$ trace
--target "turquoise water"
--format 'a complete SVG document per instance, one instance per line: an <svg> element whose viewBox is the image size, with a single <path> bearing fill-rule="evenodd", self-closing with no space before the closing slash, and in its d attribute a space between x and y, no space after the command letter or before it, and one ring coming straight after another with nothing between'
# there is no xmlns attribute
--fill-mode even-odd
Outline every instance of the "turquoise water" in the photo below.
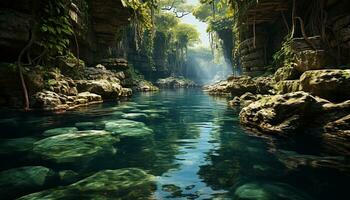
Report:
<svg viewBox="0 0 350 200"><path fill-rule="evenodd" d="M348 159L336 155L326 156L318 144L315 148L301 138L297 141L256 137L241 127L238 119L239 109L228 108L226 99L211 97L199 90L168 90L155 93L143 93L137 94L128 102L111 102L58 114L33 113L29 114L13 113L3 111L0 122L2 139L0 143L1 152L1 171L17 167L35 165L45 166L56 172L61 170L72 169L84 177L105 169L116 169L130 167L143 169L156 177L156 187L150 199L345 199L346 191L349 174L335 164L323 166L322 163L334 162L346 165ZM18 138L29 137L35 141L45 138L42 133L48 129L77 126L86 130L92 129L97 130L104 129L103 124L107 121L112 121L130 117L134 120L143 122L149 128L153 130L153 134L142 137L135 140L124 140L119 143L117 153L84 166L77 163L73 165L57 165L44 161L37 157L30 156L30 149L19 152L2 145L7 138ZM52 181L45 189L65 185L59 181ZM33 192L22 191L17 195L2 198L9 199ZM79 122L91 122L82 127ZM137 117L124 114L138 113Z"/></svg>

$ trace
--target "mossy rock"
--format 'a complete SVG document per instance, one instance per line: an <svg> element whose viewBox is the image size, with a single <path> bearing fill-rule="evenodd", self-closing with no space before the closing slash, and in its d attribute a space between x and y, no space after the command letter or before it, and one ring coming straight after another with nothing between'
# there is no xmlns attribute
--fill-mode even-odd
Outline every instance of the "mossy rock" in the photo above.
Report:
<svg viewBox="0 0 350 200"><path fill-rule="evenodd" d="M234 194L234 199L241 200L277 200L281 199L288 200L311 200L312 198L308 196L308 195L297 189L289 185L282 183L254 182L250 182L252 183L247 183L238 187L235 191Z"/></svg>
<svg viewBox="0 0 350 200"><path fill-rule="evenodd" d="M113 137L111 133L104 131L89 130L91 131L82 131L75 133L70 133L53 136L39 141L35 143L33 149L34 153L44 160L57 164L63 164L76 165L80 166L89 164L91 160L92 161L98 158L107 156L111 156L115 154L117 150L114 146L119 140L118 138L114 136Z"/></svg>
<svg viewBox="0 0 350 200"><path fill-rule="evenodd" d="M7 170L0 172L0 194L2 198L7 199L13 198L27 193L34 192L38 191L46 187L51 184L51 182L55 179L55 175L54 171L53 171L48 168L41 166L24 166L26 167L21 167Z"/></svg>
<svg viewBox="0 0 350 200"><path fill-rule="evenodd" d="M108 170L101 171L76 183L63 187L56 188L32 194L19 198L19 200L37 200L42 199L51 200L70 199L103 200L113 200L117 199L121 200L142 199L151 199L152 193L156 190L155 177L140 169L134 168L124 168L126 169Z"/></svg>
<svg viewBox="0 0 350 200"><path fill-rule="evenodd" d="M300 80L301 86L301 90L311 93L313 95L317 96L333 101L342 101L350 99L350 69L345 70L335 69L329 69L327 70L317 70L307 71L301 76Z"/></svg>
<svg viewBox="0 0 350 200"><path fill-rule="evenodd" d="M119 120L107 122L105 126L106 126L105 130L117 135L121 138L121 140L129 139L134 140L145 139L152 135L153 135L153 130L147 127L144 123L125 119L120 119L122 120Z"/></svg>
<svg viewBox="0 0 350 200"><path fill-rule="evenodd" d="M51 136L64 134L71 133L69 134L75 133L79 130L75 127L60 127L62 128L57 128L51 129L44 131L43 135L46 136Z"/></svg>

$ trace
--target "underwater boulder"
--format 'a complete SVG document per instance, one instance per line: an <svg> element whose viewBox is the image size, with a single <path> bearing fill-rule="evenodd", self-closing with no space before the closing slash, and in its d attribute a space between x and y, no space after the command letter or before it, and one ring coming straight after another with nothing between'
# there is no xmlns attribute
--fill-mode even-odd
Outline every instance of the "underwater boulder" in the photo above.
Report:
<svg viewBox="0 0 350 200"><path fill-rule="evenodd" d="M235 190L234 195L234 199L237 200L277 200L281 199L288 200L308 200L312 199L311 197L299 190L287 184L274 182L268 183L270 182L251 182L240 186L236 189Z"/></svg>
<svg viewBox="0 0 350 200"><path fill-rule="evenodd" d="M57 128L51 129L44 131L43 135L46 136L51 136L64 134L71 133L75 133L79 130L75 127L60 127L62 128Z"/></svg>
<svg viewBox="0 0 350 200"><path fill-rule="evenodd" d="M124 114L120 117L127 119L141 121L146 121L149 117L147 114L143 113L127 113L125 114Z"/></svg>
<svg viewBox="0 0 350 200"><path fill-rule="evenodd" d="M82 131L87 130L103 130L104 128L104 123L96 122L77 122L76 124L75 122L75 126L78 130Z"/></svg>
<svg viewBox="0 0 350 200"><path fill-rule="evenodd" d="M149 199L156 188L155 181L155 177L140 169L134 168L124 168L126 169L108 170L100 171L93 175L73 184L64 187L60 187L35 193L19 198L19 200L35 200L48 199L52 200L65 199L99 199L110 200L119 199L123 200L136 199Z"/></svg>
<svg viewBox="0 0 350 200"><path fill-rule="evenodd" d="M46 167L40 166L27 166L6 170L0 172L0 194L2 199L10 199L16 197L43 189L49 185L54 180L55 176L55 172Z"/></svg>
<svg viewBox="0 0 350 200"><path fill-rule="evenodd" d="M54 136L43 139L35 143L33 149L34 153L44 160L57 164L65 164L72 165L83 166L87 164L91 161L100 157L111 156L116 153L116 149L114 146L119 140L117 137L113 136L109 132L103 131L89 130L91 131L80 131L76 133L71 133L59 135Z"/></svg>
<svg viewBox="0 0 350 200"><path fill-rule="evenodd" d="M153 130L147 127L144 123L125 119L120 119L122 120L118 120L107 122L106 122L105 126L105 130L113 133L119 136L121 140L131 139L132 140L143 139L147 138L153 134Z"/></svg>
<svg viewBox="0 0 350 200"><path fill-rule="evenodd" d="M37 140L33 138L29 137L24 137L20 138L2 139L0 141L0 156L4 156L8 155L28 153L26 152L30 151L33 147L33 145Z"/></svg>

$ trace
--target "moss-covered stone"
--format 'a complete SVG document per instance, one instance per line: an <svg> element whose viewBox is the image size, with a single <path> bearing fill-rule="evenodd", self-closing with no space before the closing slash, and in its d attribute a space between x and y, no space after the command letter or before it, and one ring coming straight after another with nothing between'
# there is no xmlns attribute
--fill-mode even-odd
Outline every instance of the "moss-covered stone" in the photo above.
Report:
<svg viewBox="0 0 350 200"><path fill-rule="evenodd" d="M123 120L119 120L108 122L106 124L105 130L113 133L117 135L122 139L143 139L148 137L152 135L153 134L153 130L147 127L144 123L125 119L121 119Z"/></svg>
<svg viewBox="0 0 350 200"><path fill-rule="evenodd" d="M110 133L105 131L97 131L91 130L89 131L82 131L75 133L70 133L53 136L39 141L34 144L33 152L44 160L59 164L84 165L97 158L105 156L110 156L116 154L116 148L113 146L120 140Z"/></svg>
<svg viewBox="0 0 350 200"><path fill-rule="evenodd" d="M17 197L26 193L34 192L44 188L54 179L55 173L51 170L45 167L39 166L24 166L26 167L21 167L7 170L0 172L0 194L4 199L8 199L12 197Z"/></svg>
<svg viewBox="0 0 350 200"><path fill-rule="evenodd" d="M287 80L283 81L279 81L278 83L276 83L275 87L274 87L278 94L282 94L294 92L300 91L300 81L298 80Z"/></svg>
<svg viewBox="0 0 350 200"><path fill-rule="evenodd" d="M263 97L259 100L252 103L242 109L240 113L240 119L241 123L247 126L258 129L264 132L282 134L293 133L311 120L318 113L322 112L322 106L324 102L314 97L307 93L303 92L296 92L292 93L288 93L283 95L278 95Z"/></svg>
<svg viewBox="0 0 350 200"><path fill-rule="evenodd" d="M19 200L38 200L44 199L48 200L71 199L96 199L107 200L118 199L122 200L139 199L151 199L152 192L156 189L155 182L155 177L142 170L134 168L125 168L127 169L107 170L101 171L76 183L63 187L48 190L32 194L19 198Z"/></svg>
<svg viewBox="0 0 350 200"><path fill-rule="evenodd" d="M64 127L60 128L57 128L51 129L44 131L43 135L46 136L51 136L64 134L71 133L75 133L79 130L75 127Z"/></svg>
<svg viewBox="0 0 350 200"><path fill-rule="evenodd" d="M275 72L274 77L276 81L276 82L288 80L292 80L299 79L299 78L301 74L302 73L298 72L294 67L290 67L286 66L280 68Z"/></svg>
<svg viewBox="0 0 350 200"><path fill-rule="evenodd" d="M312 198L308 196L308 195L289 185L282 183L254 182L250 182L252 183L247 183L237 188L234 193L234 199L241 200L277 200L281 199L290 200L308 200L312 199Z"/></svg>
<svg viewBox="0 0 350 200"><path fill-rule="evenodd" d="M305 91L317 96L331 100L337 101L350 100L350 69L345 70L335 69L329 69L327 70L317 70L307 71L302 75L300 79L301 85L301 90Z"/></svg>

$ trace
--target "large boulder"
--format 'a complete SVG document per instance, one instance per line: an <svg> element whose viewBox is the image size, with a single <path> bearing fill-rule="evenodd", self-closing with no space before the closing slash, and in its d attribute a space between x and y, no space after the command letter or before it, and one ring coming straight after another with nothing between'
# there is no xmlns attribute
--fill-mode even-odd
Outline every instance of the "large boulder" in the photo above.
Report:
<svg viewBox="0 0 350 200"><path fill-rule="evenodd" d="M131 140L135 141L136 140L143 140L148 138L153 134L153 130L147 127L144 123L126 119L120 119L122 120L118 120L106 122L105 126L105 130L117 135L121 138L122 142L124 140L130 141Z"/></svg>
<svg viewBox="0 0 350 200"><path fill-rule="evenodd" d="M38 190L45 189L55 178L55 173L51 170L45 167L39 166L27 166L6 170L0 172L0 194L3 199L10 199L16 197L33 192L40 191Z"/></svg>
<svg viewBox="0 0 350 200"><path fill-rule="evenodd" d="M321 97L329 100L336 101L350 100L350 69L345 70L335 69L329 69L327 70L319 70L307 71L301 76L300 80L301 86L301 90L311 93L313 95Z"/></svg>
<svg viewBox="0 0 350 200"><path fill-rule="evenodd" d="M250 104L246 107L241 110L240 115L240 119L241 123L249 127L257 129L261 131L271 133L282 134L295 133L295 131L303 127L303 125L309 122L318 112L322 112L322 106L324 102L314 97L307 93L303 92L295 92L282 95L278 95L263 97L261 99Z"/></svg>
<svg viewBox="0 0 350 200"><path fill-rule="evenodd" d="M345 155L345 156L349 155L350 151L350 114L348 114L348 115L327 123L324 127L325 133L322 137L328 151L337 153L337 155Z"/></svg>
<svg viewBox="0 0 350 200"><path fill-rule="evenodd" d="M102 80L82 80L76 81L77 85L78 91L84 92L86 91L100 95L105 99L115 99L121 95L122 87L119 83L119 81L112 81L104 80L100 79Z"/></svg>
<svg viewBox="0 0 350 200"><path fill-rule="evenodd" d="M116 153L116 149L114 145L120 140L110 133L105 131L89 130L91 131L79 131L81 132L63 134L50 137L43 139L35 143L33 149L34 153L44 160L57 164L80 166L84 166L88 164L92 161L98 158L107 156L111 156Z"/></svg>
<svg viewBox="0 0 350 200"><path fill-rule="evenodd" d="M286 80L284 81L279 81L279 82L275 84L274 88L278 94L282 94L294 92L300 91L300 81L298 80Z"/></svg>
<svg viewBox="0 0 350 200"><path fill-rule="evenodd" d="M274 81L272 77L257 77L253 78L248 76L231 76L225 81L221 81L212 85L204 87L206 88L204 89L210 93L208 94L221 95L226 94L230 94L233 96L240 96L247 92L249 92L255 94L269 94L273 88L273 85Z"/></svg>
<svg viewBox="0 0 350 200"><path fill-rule="evenodd" d="M100 95L95 94L88 92L79 93L75 96L68 96L63 94L59 94L51 91L44 90L41 92L39 92L35 94L32 101L31 100L32 106L33 108L45 110L50 111L60 111L73 109L77 107L83 106L96 103L101 103L102 99Z"/></svg>
<svg viewBox="0 0 350 200"><path fill-rule="evenodd" d="M122 58L106 58L108 59L103 59L99 62L108 69L110 70L117 71L123 71L128 69L129 68L128 63L128 61Z"/></svg>
<svg viewBox="0 0 350 200"><path fill-rule="evenodd" d="M333 59L329 56L329 53L323 50L303 50L305 51L300 51L295 54L295 69L300 73L302 73L309 70L317 70L322 69L329 68L330 65L334 63Z"/></svg>
<svg viewBox="0 0 350 200"><path fill-rule="evenodd" d="M297 71L294 67L290 66L286 66L279 68L276 72L275 71L274 78L276 82L288 80L292 80L299 79L301 73Z"/></svg>
<svg viewBox="0 0 350 200"><path fill-rule="evenodd" d="M126 169L108 170L104 170L73 184L63 187L48 190L32 194L19 198L19 200L35 200L48 199L52 200L67 199L99 199L108 200L119 199L123 200L136 199L149 199L156 188L155 181L155 177L142 170L134 168L124 168Z"/></svg>
<svg viewBox="0 0 350 200"><path fill-rule="evenodd" d="M272 182L250 182L236 188L234 192L234 199L239 200L277 200L281 199L288 200L311 200L312 198L306 194L299 190L291 186L284 183Z"/></svg>

